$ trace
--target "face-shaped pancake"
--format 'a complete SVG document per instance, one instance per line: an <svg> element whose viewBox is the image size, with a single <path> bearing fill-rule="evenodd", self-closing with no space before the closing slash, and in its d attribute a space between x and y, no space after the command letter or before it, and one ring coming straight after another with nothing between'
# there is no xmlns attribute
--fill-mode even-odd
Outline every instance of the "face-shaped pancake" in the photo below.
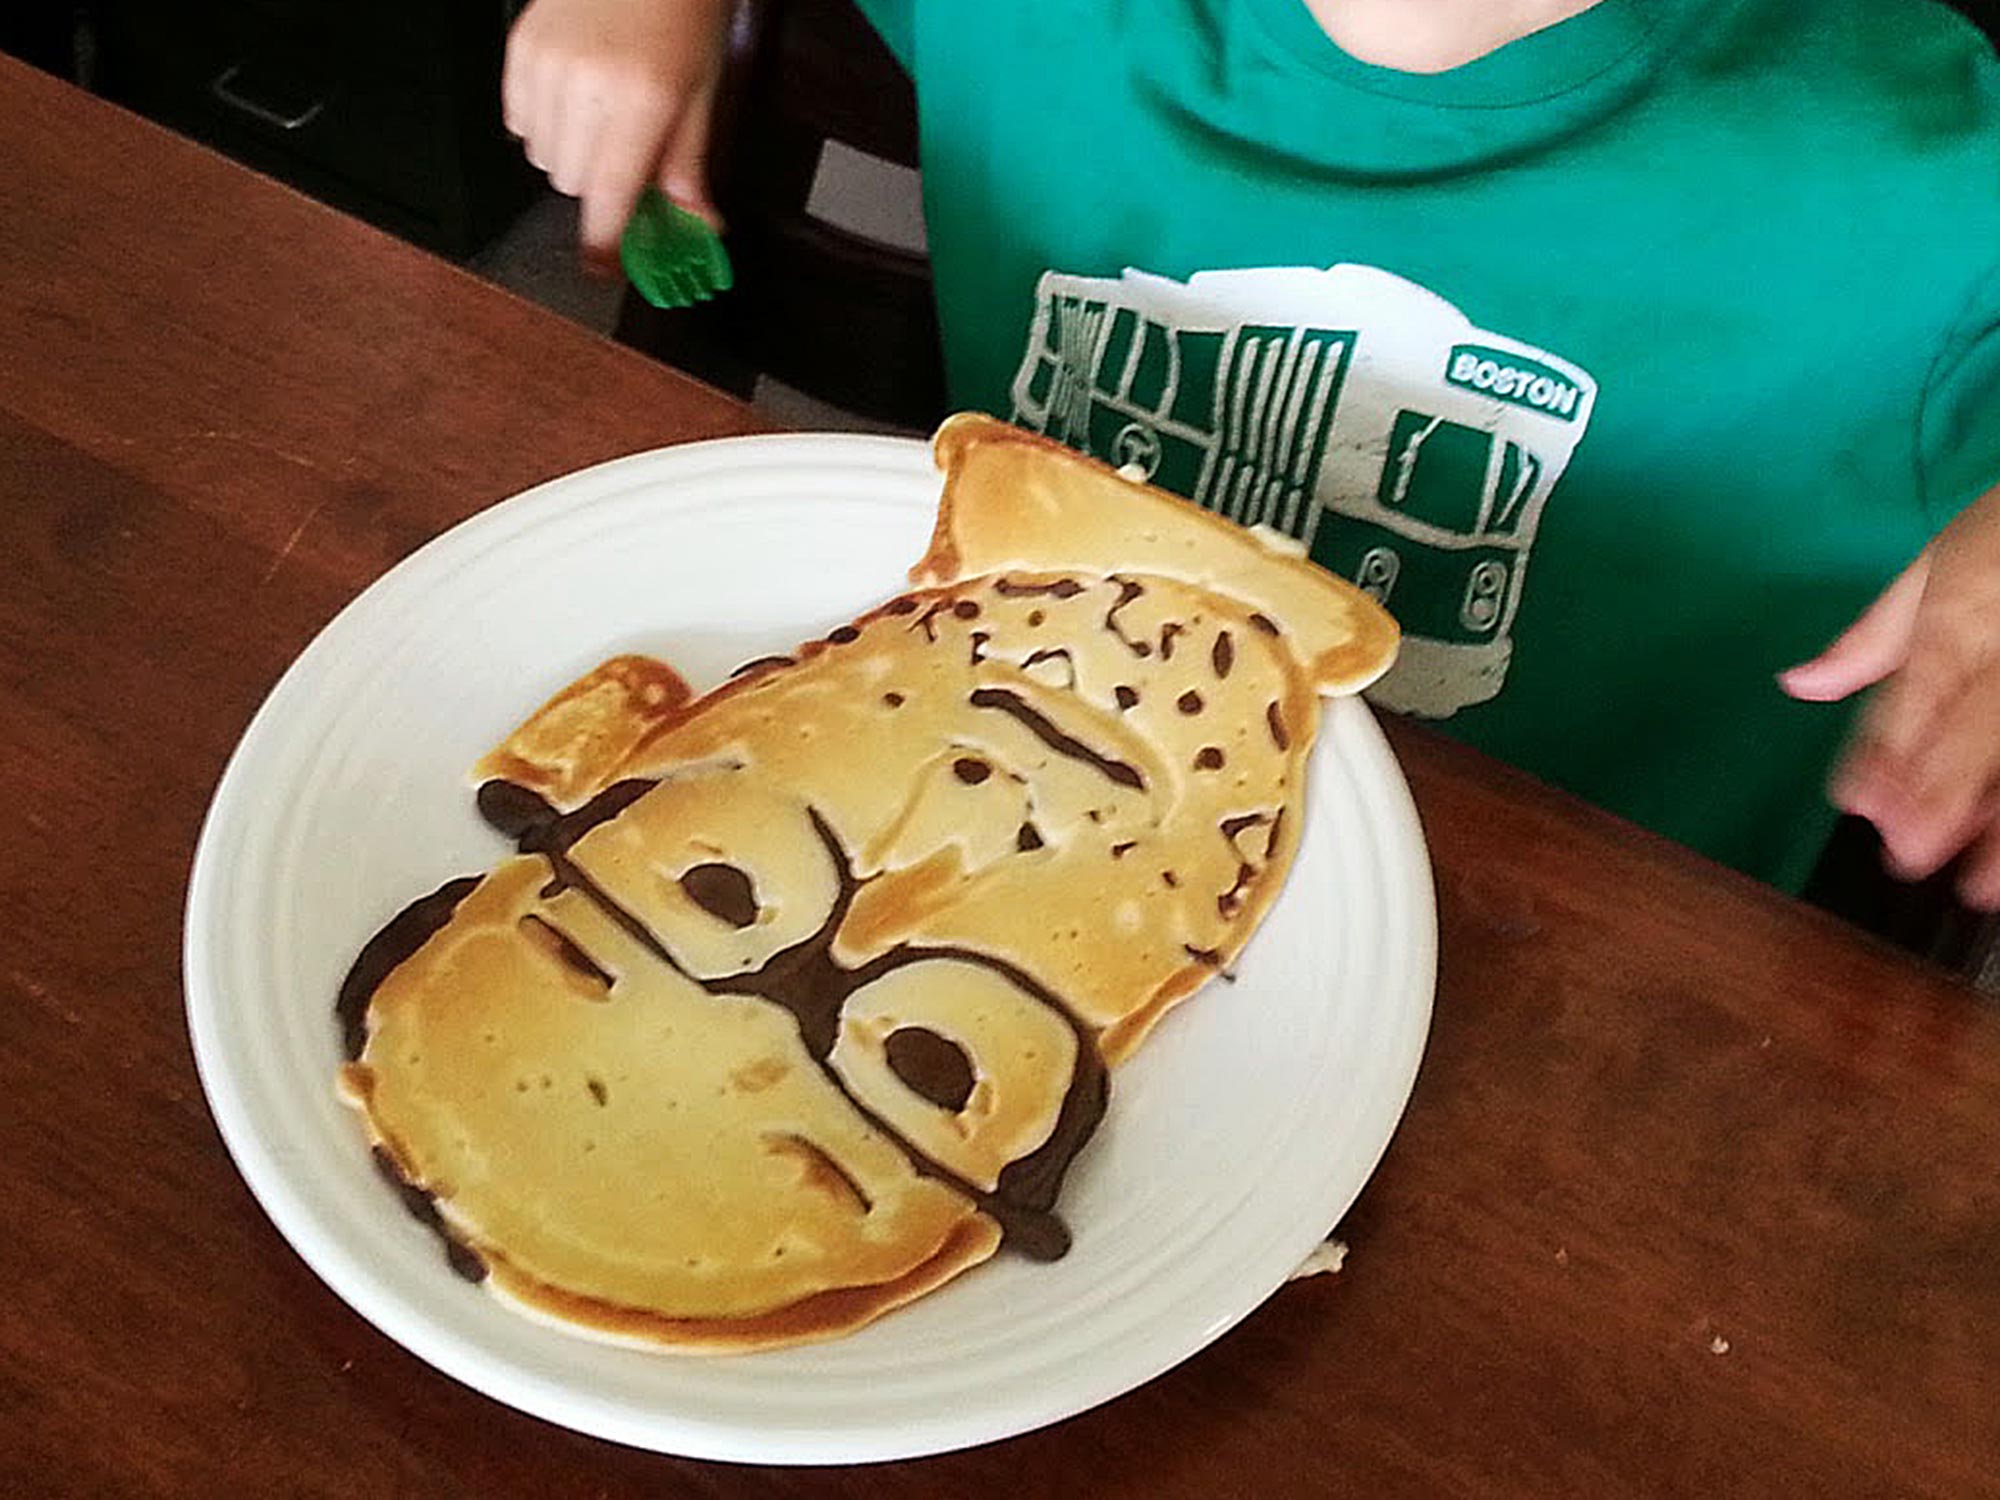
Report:
<svg viewBox="0 0 2000 1500"><path fill-rule="evenodd" d="M388 1166L493 1288L529 1309L606 1335L683 1348L743 1349L841 1334L930 1289L1009 1242L1039 1257L1062 1253L1069 1236L1053 1211L1064 1171L1106 1110L1106 1067L1127 1056L1164 1012L1232 960L1276 894L1292 856L1320 693L1357 688L1388 665L1395 629L1363 595L1215 518L984 418L953 418L937 441L948 478L938 534L909 593L697 700L660 664L621 657L557 696L480 765L480 808L522 851L482 880L457 883L398 918L364 953L341 997L354 1059L342 1075Z"/></svg>

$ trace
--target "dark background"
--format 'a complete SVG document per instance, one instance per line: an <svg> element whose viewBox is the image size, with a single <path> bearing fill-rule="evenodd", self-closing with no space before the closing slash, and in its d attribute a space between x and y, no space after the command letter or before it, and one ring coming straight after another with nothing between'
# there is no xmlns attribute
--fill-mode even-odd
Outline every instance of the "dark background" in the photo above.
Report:
<svg viewBox="0 0 2000 1500"><path fill-rule="evenodd" d="M0 48L115 100L394 233L458 259L468 256L504 227L537 192L539 180L501 125L497 87L506 30L525 0L0 0Z"/></svg>

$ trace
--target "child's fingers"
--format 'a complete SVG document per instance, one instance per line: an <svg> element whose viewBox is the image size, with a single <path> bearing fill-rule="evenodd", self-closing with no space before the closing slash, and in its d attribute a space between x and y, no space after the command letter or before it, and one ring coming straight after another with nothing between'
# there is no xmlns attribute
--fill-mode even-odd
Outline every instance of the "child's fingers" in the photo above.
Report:
<svg viewBox="0 0 2000 1500"><path fill-rule="evenodd" d="M526 137L530 115L527 72L528 68L524 49L511 35L504 54L501 87L503 123L508 132L518 138Z"/></svg>
<svg viewBox="0 0 2000 1500"><path fill-rule="evenodd" d="M580 196L592 178L600 140L605 130L605 119L602 105L592 93L573 84L567 96L552 147L549 171L550 184L559 192L572 197Z"/></svg>
<svg viewBox="0 0 2000 1500"><path fill-rule="evenodd" d="M712 130L717 86L712 80L691 93L667 143L656 176L661 190L677 203L720 227L720 222L710 196L708 176L708 153Z"/></svg>
<svg viewBox="0 0 2000 1500"><path fill-rule="evenodd" d="M501 81L503 116L507 129L523 142L524 152L539 169L547 170L560 120L560 94L567 65L561 43L561 26L550 21L545 5L538 0L523 9L510 30L505 44Z"/></svg>
<svg viewBox="0 0 2000 1500"><path fill-rule="evenodd" d="M1806 701L1835 701L1882 680L1897 669L1907 657L1930 570L1930 555L1927 550L1899 575L1856 621L1819 656L1779 674L1780 685L1787 694Z"/></svg>
<svg viewBox="0 0 2000 1500"><path fill-rule="evenodd" d="M522 89L524 130L521 136L524 153L532 165L547 174L555 165L555 148L562 126L562 96L564 65L559 58L536 54L525 62Z"/></svg>
<svg viewBox="0 0 2000 1500"><path fill-rule="evenodd" d="M1958 877L1957 891L1960 901L1973 909L1987 912L2000 911L2000 816L1987 823Z"/></svg>
<svg viewBox="0 0 2000 1500"><path fill-rule="evenodd" d="M1881 834L1887 864L1903 879L1923 879L1943 867L1979 832L1983 788L1947 785L1924 792L1889 783L1862 794L1857 809L1870 818Z"/></svg>
<svg viewBox="0 0 2000 1500"><path fill-rule="evenodd" d="M1869 706L1857 745L1835 776L1830 792L1835 803L1876 823L1892 865L1908 877L1928 875L1948 861L1988 822L1988 793L2000 779L2000 677L1952 645L1948 633L1923 633L1915 643L1910 659Z"/></svg>
<svg viewBox="0 0 2000 1500"><path fill-rule="evenodd" d="M1884 864L1900 879L1917 880L1933 874L1978 835L1985 823L1980 819L1978 800L1948 810L1921 804L1909 797L1895 777L1846 768L1836 780L1831 799L1845 811L1867 818L1881 835Z"/></svg>
<svg viewBox="0 0 2000 1500"><path fill-rule="evenodd" d="M502 74L502 103L507 125L521 140L528 160L549 175L554 188L583 200L579 238L586 256L600 260L614 248L643 186L657 177L670 182L677 197L710 216L704 170L709 121L733 0L531 0L509 34ZM672 171L662 166L672 142Z"/></svg>
<svg viewBox="0 0 2000 1500"><path fill-rule="evenodd" d="M540 103L537 73L547 56L539 34L537 8L531 4L516 20L507 37L503 55L501 94L504 124L509 132L525 142L534 135Z"/></svg>
<svg viewBox="0 0 2000 1500"><path fill-rule="evenodd" d="M1837 771L1829 790L1836 803L1875 822L1891 865L1907 876L1931 874L2000 819L2000 658L2000 491L1968 506L1882 598L1875 639L1862 652L1886 653L1885 638L1903 657L1868 705L1855 749ZM1920 595L1913 610L1906 599L1912 591Z"/></svg>
<svg viewBox="0 0 2000 1500"><path fill-rule="evenodd" d="M651 115L634 112L615 115L598 140L595 156L582 193L579 233L580 246L588 256L603 259L613 254L645 184L653 177L669 124Z"/></svg>

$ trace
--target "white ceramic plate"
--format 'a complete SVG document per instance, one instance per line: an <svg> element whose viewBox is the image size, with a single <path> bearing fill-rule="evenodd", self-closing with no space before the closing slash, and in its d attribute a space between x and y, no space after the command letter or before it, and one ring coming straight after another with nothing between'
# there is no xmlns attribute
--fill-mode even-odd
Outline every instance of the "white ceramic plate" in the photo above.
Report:
<svg viewBox="0 0 2000 1500"><path fill-rule="evenodd" d="M191 1034L210 1105L240 1170L280 1231L330 1287L385 1333L453 1377L537 1416L625 1443L696 1457L767 1462L862 1462L943 1451L1023 1432L1107 1401L1189 1357L1259 1305L1348 1207L1384 1150L1411 1090L1430 1018L1436 933L1428 861L1407 789L1371 715L1356 700L1331 705L1312 767L1304 842L1288 886L1229 983L1215 983L1175 1013L1115 1079L1112 1111L1073 1169L1061 1201L1075 1247L1046 1266L1007 1254L845 1341L729 1359L672 1357L602 1346L525 1319L447 1271L435 1238L407 1214L372 1169L359 1120L335 1100L334 992L360 944L404 903L453 876L486 868L506 851L475 815L464 774L476 758L551 691L614 652L641 650L669 659L700 688L751 657L787 649L899 590L930 531L939 483L924 444L876 437L789 436L721 441L638 455L557 480L488 510L421 549L357 598L292 665L248 728L216 792L193 869L184 949Z"/></svg>

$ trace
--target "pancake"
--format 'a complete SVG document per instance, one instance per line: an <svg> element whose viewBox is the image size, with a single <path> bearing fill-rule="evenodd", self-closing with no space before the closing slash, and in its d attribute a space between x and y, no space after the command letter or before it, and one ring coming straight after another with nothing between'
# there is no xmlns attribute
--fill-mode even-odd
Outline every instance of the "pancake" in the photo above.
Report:
<svg viewBox="0 0 2000 1500"><path fill-rule="evenodd" d="M1164 1013L1233 962L1280 890L1295 850L1321 694L1358 690L1389 665L1396 629L1370 599L1284 549L1059 447L987 419L958 417L936 439L945 482L937 531L905 594L698 697L661 663L618 657L557 694L475 767L480 811L518 846L515 857L417 903L365 949L341 996L351 1055L341 1080L392 1173L470 1269L521 1309L603 1337L680 1350L739 1351L842 1335L947 1281L1006 1245L1044 1259L1064 1253L1070 1233L1056 1211L1063 1176L1106 1112L1109 1069L1135 1050Z"/></svg>

